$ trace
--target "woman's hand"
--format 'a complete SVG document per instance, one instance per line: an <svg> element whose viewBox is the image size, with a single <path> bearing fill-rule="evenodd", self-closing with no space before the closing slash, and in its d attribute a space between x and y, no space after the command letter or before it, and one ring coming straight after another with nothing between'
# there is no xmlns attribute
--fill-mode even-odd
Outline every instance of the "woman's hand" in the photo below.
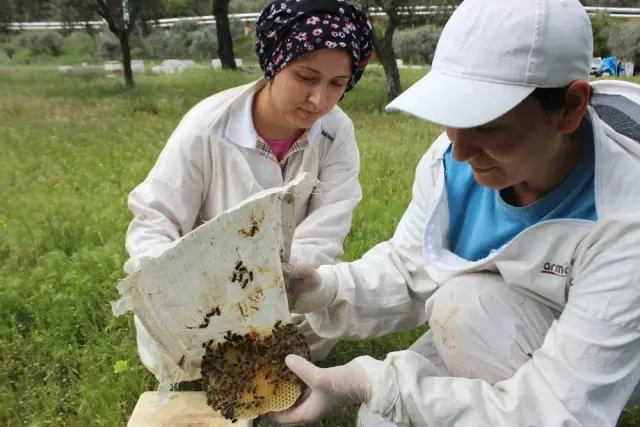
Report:
<svg viewBox="0 0 640 427"><path fill-rule="evenodd" d="M289 295L289 307L292 312L302 314L318 311L327 308L335 297L336 289L335 284L328 280L324 280L320 273L315 268L293 259L288 263L283 263L282 267L285 279L288 283L287 288Z"/></svg>
<svg viewBox="0 0 640 427"><path fill-rule="evenodd" d="M328 368L320 368L301 357L294 355L289 355L285 360L289 368L303 381L310 387L293 407L284 411L267 414L269 417L282 424L312 423L323 419L335 411L344 407L368 402L371 396L371 381L357 360L353 360L345 365Z"/></svg>

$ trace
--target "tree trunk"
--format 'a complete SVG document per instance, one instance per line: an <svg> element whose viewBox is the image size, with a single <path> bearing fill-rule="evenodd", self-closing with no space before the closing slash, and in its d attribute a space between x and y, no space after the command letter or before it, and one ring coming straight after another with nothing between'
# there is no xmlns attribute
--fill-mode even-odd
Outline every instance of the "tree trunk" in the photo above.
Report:
<svg viewBox="0 0 640 427"><path fill-rule="evenodd" d="M233 43L228 16L229 4L230 0L213 0L213 13L216 23L216 28L218 47L218 55L221 62L222 68L236 70L236 66L233 49Z"/></svg>
<svg viewBox="0 0 640 427"><path fill-rule="evenodd" d="M122 53L123 72L125 81L126 88L133 88L134 86L133 74L131 64L131 56L129 40L129 33L126 31L120 31L118 35L119 40Z"/></svg>
<svg viewBox="0 0 640 427"><path fill-rule="evenodd" d="M374 33L373 38L375 52L381 63L385 72L387 84L386 83L387 93L387 102L390 102L401 94L402 90L399 71L397 66L395 54L393 47L393 36L398 24L396 17L392 14L387 13L389 17L385 31L384 37L380 39Z"/></svg>

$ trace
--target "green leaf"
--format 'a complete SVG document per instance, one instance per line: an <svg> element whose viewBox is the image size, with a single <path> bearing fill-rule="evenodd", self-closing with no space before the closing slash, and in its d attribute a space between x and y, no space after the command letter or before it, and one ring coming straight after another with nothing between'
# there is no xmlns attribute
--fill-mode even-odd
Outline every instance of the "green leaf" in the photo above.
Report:
<svg viewBox="0 0 640 427"><path fill-rule="evenodd" d="M128 362L125 360L118 360L114 365L114 372L115 374L119 374L126 371L128 368Z"/></svg>

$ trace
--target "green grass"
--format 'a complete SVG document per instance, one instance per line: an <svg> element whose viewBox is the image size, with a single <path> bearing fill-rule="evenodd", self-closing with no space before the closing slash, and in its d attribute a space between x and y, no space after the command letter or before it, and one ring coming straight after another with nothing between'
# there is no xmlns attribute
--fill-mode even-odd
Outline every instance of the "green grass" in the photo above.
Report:
<svg viewBox="0 0 640 427"><path fill-rule="evenodd" d="M125 260L124 235L131 216L126 207L127 193L144 178L182 115L195 103L212 93L256 78L256 74L197 71L171 76L138 75L134 92L123 92L119 82L98 76L70 77L39 71L9 72L0 70L0 224L0 426L123 426L142 392L156 389L156 381L140 364L135 345L135 333L131 315L113 318L109 302L118 298L115 286L123 275L122 266ZM346 242L346 259L358 258L368 248L391 235L409 201L415 165L441 129L403 115L384 113L384 77L376 69L341 103L353 118L362 155L362 182L365 198L357 209L352 232ZM407 347L419 335L420 330L367 342L339 344L324 365L339 364L364 354L382 358L387 352ZM355 411L344 411L326 422L327 426L354 426ZM409 73L404 75L405 87L420 75ZM625 426L635 425L632 412L625 414Z"/></svg>

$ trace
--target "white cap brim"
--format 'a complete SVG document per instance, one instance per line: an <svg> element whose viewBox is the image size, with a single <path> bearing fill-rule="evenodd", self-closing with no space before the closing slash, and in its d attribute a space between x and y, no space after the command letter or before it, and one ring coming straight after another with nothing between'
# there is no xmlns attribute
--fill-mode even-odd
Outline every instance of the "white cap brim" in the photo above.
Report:
<svg viewBox="0 0 640 427"><path fill-rule="evenodd" d="M433 70L405 91L385 107L386 111L401 111L433 123L452 128L469 128L483 125L496 119L515 107L534 91L535 87L529 86L522 86L468 79L446 74L436 70Z"/></svg>

